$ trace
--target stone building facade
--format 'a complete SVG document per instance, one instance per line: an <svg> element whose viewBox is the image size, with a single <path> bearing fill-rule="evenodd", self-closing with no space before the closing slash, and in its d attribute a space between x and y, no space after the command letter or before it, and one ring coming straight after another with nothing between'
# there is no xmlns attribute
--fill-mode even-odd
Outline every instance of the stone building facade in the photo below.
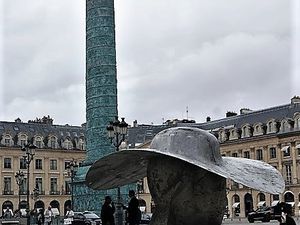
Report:
<svg viewBox="0 0 300 225"><path fill-rule="evenodd" d="M82 162L85 158L86 153L85 148L85 131L84 126L53 125L53 121L49 116L41 119L38 119L25 123L18 119L14 122L0 121L0 166L0 206L2 211L8 206L14 211L18 209L19 205L19 196L20 198L20 209L26 209L27 178L27 168L23 156L26 154L20 149L25 145L31 143L37 147L34 157L30 165L29 188L30 194L30 209L46 207L49 205L56 209L63 216L66 206L71 204L71 179L67 171L67 167L70 161ZM19 187L16 182L15 176L18 171L22 171L25 175L25 182ZM38 188L38 196L34 197L32 196L34 188Z"/></svg>

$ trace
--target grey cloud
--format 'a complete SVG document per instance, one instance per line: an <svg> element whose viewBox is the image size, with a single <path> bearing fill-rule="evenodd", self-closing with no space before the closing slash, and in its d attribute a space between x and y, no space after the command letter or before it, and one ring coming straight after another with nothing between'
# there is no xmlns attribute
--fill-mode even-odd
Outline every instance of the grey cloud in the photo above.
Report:
<svg viewBox="0 0 300 225"><path fill-rule="evenodd" d="M259 0L230 0L226 1L192 0L181 1L167 0L131 0L121 1L115 0L116 20L119 104L119 114L126 117L128 122L136 119L144 123L154 122L161 123L163 119L186 117L185 109L189 105L189 116L200 122L209 114L213 119L223 117L227 110L237 111L242 107L257 109L287 103L291 96L291 21L292 0L263 1ZM12 120L23 115L26 120L47 114L52 115L57 123L81 124L85 119L84 87L85 69L84 37L85 27L84 23L85 1L63 0L52 0L51 4L44 1L23 1L12 0L5 1L4 54L5 65L3 73L5 88L4 92L6 109L3 118ZM28 105L33 107L29 110L24 110ZM286 90L281 93L273 90Z"/></svg>

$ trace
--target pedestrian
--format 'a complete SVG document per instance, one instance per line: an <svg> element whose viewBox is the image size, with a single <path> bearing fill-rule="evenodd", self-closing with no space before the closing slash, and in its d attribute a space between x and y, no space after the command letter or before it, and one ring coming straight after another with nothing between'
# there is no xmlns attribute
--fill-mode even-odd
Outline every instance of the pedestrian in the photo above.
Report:
<svg viewBox="0 0 300 225"><path fill-rule="evenodd" d="M12 211L8 206L4 212L3 218L5 219L9 219L13 217L13 212Z"/></svg>
<svg viewBox="0 0 300 225"><path fill-rule="evenodd" d="M53 213L51 207L52 206L48 206L48 209L44 212L45 220L46 225L51 225L53 217Z"/></svg>
<svg viewBox="0 0 300 225"><path fill-rule="evenodd" d="M130 200L128 204L128 207L123 206L123 208L127 209L127 223L130 225L139 225L141 220L141 212L139 208L139 202L135 195L135 194L134 190L130 190L129 193Z"/></svg>
<svg viewBox="0 0 300 225"><path fill-rule="evenodd" d="M72 207L68 206L66 208L66 212L64 220L64 225L72 224L72 223L74 216L74 211L70 208Z"/></svg>
<svg viewBox="0 0 300 225"><path fill-rule="evenodd" d="M106 196L105 199L104 203L101 209L101 215L102 225L115 225L114 216L115 211L115 207L110 196Z"/></svg>
<svg viewBox="0 0 300 225"><path fill-rule="evenodd" d="M44 213L44 209L42 208L38 211L37 220L37 224L40 225L44 225L45 219Z"/></svg>
<svg viewBox="0 0 300 225"><path fill-rule="evenodd" d="M292 212L292 208L291 205L288 204L283 202L284 203L280 203L281 211L282 215L281 213L280 225L296 225L296 224L292 216L291 217Z"/></svg>

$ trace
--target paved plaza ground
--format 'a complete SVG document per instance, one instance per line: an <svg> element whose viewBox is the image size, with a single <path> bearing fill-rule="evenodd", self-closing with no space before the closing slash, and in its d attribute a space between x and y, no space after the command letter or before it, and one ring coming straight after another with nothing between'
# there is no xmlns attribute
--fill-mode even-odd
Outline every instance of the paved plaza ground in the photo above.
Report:
<svg viewBox="0 0 300 225"><path fill-rule="evenodd" d="M247 220L246 218L237 218L233 219L227 219L223 220L223 221L222 225L228 224L243 225L251 225ZM252 224L253 225L279 225L279 222L275 220L273 220L268 223L263 223L259 221L252 223ZM297 225L300 225L300 218L298 217L294 217L295 220ZM26 219L22 218L20 222L21 222L20 225L26 225ZM53 225L63 225L61 222L60 224L58 219L57 221L54 221ZM2 225L2 220L0 220L1 222Z"/></svg>

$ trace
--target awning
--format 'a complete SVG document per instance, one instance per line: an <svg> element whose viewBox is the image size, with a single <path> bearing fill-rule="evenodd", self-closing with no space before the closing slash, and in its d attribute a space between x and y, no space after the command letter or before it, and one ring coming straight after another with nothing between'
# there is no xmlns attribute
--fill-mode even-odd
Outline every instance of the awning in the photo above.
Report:
<svg viewBox="0 0 300 225"><path fill-rule="evenodd" d="M241 203L237 202L233 204L232 207L233 208L238 208L240 204Z"/></svg>
<svg viewBox="0 0 300 225"><path fill-rule="evenodd" d="M289 146L285 146L281 148L281 151L284 152L288 152Z"/></svg>
<svg viewBox="0 0 300 225"><path fill-rule="evenodd" d="M291 207L294 207L295 203L296 202L286 202L286 203L291 205Z"/></svg>
<svg viewBox="0 0 300 225"><path fill-rule="evenodd" d="M296 148L300 149L300 144L299 144L295 146L297 147Z"/></svg>
<svg viewBox="0 0 300 225"><path fill-rule="evenodd" d="M277 199L275 202L274 200L271 204L271 206L276 206L279 202Z"/></svg>
<svg viewBox="0 0 300 225"><path fill-rule="evenodd" d="M265 203L265 201L260 201L259 203L258 201L257 207L260 207L265 206L266 201Z"/></svg>

